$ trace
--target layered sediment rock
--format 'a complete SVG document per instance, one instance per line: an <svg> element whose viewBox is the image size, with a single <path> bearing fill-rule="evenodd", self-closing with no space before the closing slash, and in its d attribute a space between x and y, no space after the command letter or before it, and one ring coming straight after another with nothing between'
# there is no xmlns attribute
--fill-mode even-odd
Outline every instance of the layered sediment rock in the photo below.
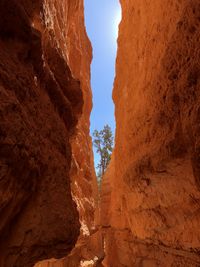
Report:
<svg viewBox="0 0 200 267"><path fill-rule="evenodd" d="M107 177L111 190L110 196L103 193L110 187L103 186L102 213L107 208L107 218L103 217L102 223L107 227L105 239L105 249L106 257L103 265L111 267L167 266L200 266L200 215L199 211L200 205L200 175L199 158L200 144L200 48L199 44L200 32L200 2L196 0L157 1L145 0L127 1L121 0L122 10L122 20L120 27L118 42L118 51L116 67L116 76L113 95L115 106L116 128L116 142L113 161L110 167L113 171Z"/></svg>
<svg viewBox="0 0 200 267"><path fill-rule="evenodd" d="M0 151L0 267L25 267L33 266L37 261L50 258L60 258L66 256L73 248L79 235L80 224L84 224L81 213L83 208L78 207L80 214L80 220L75 202L83 204L87 214L84 218L87 232L93 227L95 201L93 197L93 190L97 190L93 167L93 160L91 152L91 142L89 136L89 116L91 108L90 74L91 48L85 31L83 13L83 1L78 0L68 1L56 0L52 1L40 0L34 1L12 0L1 0L0 6Z"/></svg>

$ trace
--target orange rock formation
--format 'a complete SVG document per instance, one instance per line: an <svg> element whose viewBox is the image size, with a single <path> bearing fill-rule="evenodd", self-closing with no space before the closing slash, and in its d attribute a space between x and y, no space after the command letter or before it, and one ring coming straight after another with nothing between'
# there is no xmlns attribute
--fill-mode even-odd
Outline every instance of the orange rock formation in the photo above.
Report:
<svg viewBox="0 0 200 267"><path fill-rule="evenodd" d="M91 51L91 46L85 31L82 0L64 1L59 0L47 1L1 0L0 6L0 152L0 267L30 267L40 260L52 258L60 258L66 256L74 247L80 232L87 237L94 229L94 213L96 201L93 196L97 194L97 185L94 173L93 159L89 134L89 117L91 109L90 73Z"/></svg>
<svg viewBox="0 0 200 267"><path fill-rule="evenodd" d="M0 267L7 267L53 267L80 267L102 266L101 261L105 255L103 267L200 267L200 95L200 4L199 0L121 0L122 13L118 42L118 50L113 97L115 104L116 130L115 147L111 162L102 182L100 222L98 211L98 197L89 130L89 117L91 109L90 71L91 53L91 46L85 31L83 9L83 0L34 0L0 0L0 202Z"/></svg>
<svg viewBox="0 0 200 267"><path fill-rule="evenodd" d="M110 216L102 216L102 224L106 226L105 243L105 249L106 257L103 264L107 267L156 267L200 266L200 212L200 182L200 153L200 63L200 4L198 0L162 1L141 0L131 1L121 0L122 10L122 20L120 27L118 42L118 50L113 98L115 103L116 131L116 141L113 161L109 167L113 170L106 175L107 183L104 184L102 191L102 214L106 212ZM104 193L110 183L110 197Z"/></svg>

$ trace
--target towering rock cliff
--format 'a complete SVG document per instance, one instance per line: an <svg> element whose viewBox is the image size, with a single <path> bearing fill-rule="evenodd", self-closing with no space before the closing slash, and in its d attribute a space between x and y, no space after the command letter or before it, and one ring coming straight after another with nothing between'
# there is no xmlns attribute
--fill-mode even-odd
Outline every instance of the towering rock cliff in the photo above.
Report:
<svg viewBox="0 0 200 267"><path fill-rule="evenodd" d="M160 266L164 267L193 266L200 266L200 102L200 0L137 0L133 1L121 0L122 10L122 21L120 25L116 71L113 96L115 104L116 130L116 142L113 160L102 187L102 222L105 233L105 249L106 257L103 264L108 267L151 267Z"/></svg>
<svg viewBox="0 0 200 267"><path fill-rule="evenodd" d="M52 258L60 258L66 256L75 245L81 228L81 233L89 235L93 228L95 201L94 196L97 189L94 173L89 132L89 118L91 107L90 75L91 47L85 31L82 0L70 0L66 1L58 0L49 1L43 0L29 1L19 0L0 0L0 7L0 150L0 267L28 267L41 260Z"/></svg>
<svg viewBox="0 0 200 267"><path fill-rule="evenodd" d="M89 131L89 117L91 109L90 72L91 47L85 31L83 11L83 0L34 0L0 0L0 214L0 267L31 267L36 263L36 267L60 267L97 266L103 257L101 239L102 235L105 256L103 263L104 267L179 267L200 267L200 76L200 0L121 0L123 17L120 26L116 72L113 96L115 104L116 128L116 142L110 165L102 183L101 202L101 225L98 232L94 222L98 224L97 191Z"/></svg>

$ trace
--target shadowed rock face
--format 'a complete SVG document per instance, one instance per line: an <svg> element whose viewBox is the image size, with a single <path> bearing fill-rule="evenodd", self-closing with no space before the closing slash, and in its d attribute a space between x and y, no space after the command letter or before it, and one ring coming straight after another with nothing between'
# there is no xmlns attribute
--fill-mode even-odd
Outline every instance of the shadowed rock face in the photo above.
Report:
<svg viewBox="0 0 200 267"><path fill-rule="evenodd" d="M183 266L200 266L199 250L200 244L200 222L199 209L200 205L199 168L199 144L200 133L199 128L200 90L200 48L199 44L200 32L200 4L198 0L156 1L129 1L121 0L123 17L120 27L118 42L118 52L113 96L115 104L116 128L116 142L113 160L102 189L102 223L108 228L105 235L106 253L105 266L114 267L126 266L130 267L153 266L172 267ZM107 206L109 216L105 217L105 210Z"/></svg>
<svg viewBox="0 0 200 267"><path fill-rule="evenodd" d="M60 258L67 255L74 246L78 237L80 225L76 204L72 199L70 181L72 161L76 160L73 142L81 128L89 140L89 116L91 108L91 94L89 86L89 67L91 59L91 47L86 35L83 20L83 12L82 1L47 1L1 0L0 5L0 157L0 267L25 267L33 266L37 261L50 258ZM77 20L79 24L72 24Z"/></svg>
<svg viewBox="0 0 200 267"><path fill-rule="evenodd" d="M199 98L200 56L200 0L139 0L131 1L121 0L123 14L118 41L118 52L113 96L116 108L116 142L110 165L102 183L101 230L95 229L95 222L99 225L97 205L97 184L95 178L89 133L89 117L91 109L90 75L91 47L84 29L83 0L55 0L49 1L1 0L0 5L0 253L0 267L31 267L40 260L66 257L61 260L52 259L35 266L73 266L98 265L104 256L101 241L102 236L106 255L102 266L109 267L179 267L200 267L200 218L199 214L200 202L200 102Z"/></svg>

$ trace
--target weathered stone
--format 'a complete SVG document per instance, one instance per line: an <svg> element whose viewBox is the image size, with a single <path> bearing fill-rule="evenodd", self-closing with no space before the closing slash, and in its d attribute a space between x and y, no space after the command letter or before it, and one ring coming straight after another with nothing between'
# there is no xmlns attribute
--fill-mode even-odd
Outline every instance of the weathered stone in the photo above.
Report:
<svg viewBox="0 0 200 267"><path fill-rule="evenodd" d="M103 203L103 207L108 207L109 222L106 218L106 225L110 226L106 231L105 243L106 247L104 265L109 267L158 266L166 267L173 266L200 266L199 250L200 244L200 224L199 207L200 200L199 173L199 145L200 133L199 128L200 82L200 48L199 44L200 32L200 4L198 0L162 1L141 0L131 1L121 0L122 10L122 20L120 27L118 42L118 51L116 67L116 76L113 95L115 105L116 127L116 142L113 160L110 167L113 171L105 178L109 180L111 189L110 206ZM102 221L104 225L105 216Z"/></svg>
<svg viewBox="0 0 200 267"><path fill-rule="evenodd" d="M0 149L0 267L24 267L32 266L40 260L51 258L60 258L66 256L73 248L78 238L80 225L78 212L75 203L75 198L83 198L87 203L87 220L93 221L95 203L91 191L96 188L91 148L91 141L89 135L89 116L91 109L90 70L91 54L91 46L85 31L83 11L83 1L78 0L68 1L55 0L47 1L1 0L0 5ZM80 183L87 189L83 192ZM74 195L72 201L72 190Z"/></svg>

